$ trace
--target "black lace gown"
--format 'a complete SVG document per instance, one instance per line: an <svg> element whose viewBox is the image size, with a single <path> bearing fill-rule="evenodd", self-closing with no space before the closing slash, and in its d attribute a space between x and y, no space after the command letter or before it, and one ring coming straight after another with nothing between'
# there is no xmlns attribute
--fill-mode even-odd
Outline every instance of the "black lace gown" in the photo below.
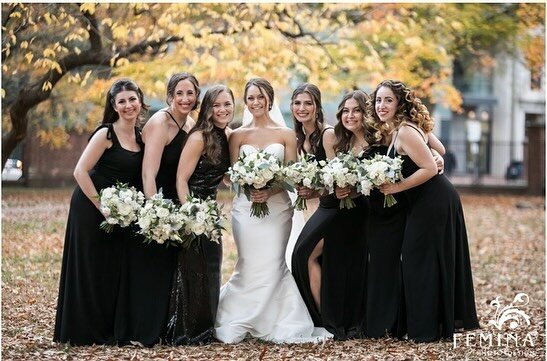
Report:
<svg viewBox="0 0 547 361"><path fill-rule="evenodd" d="M303 299L316 327L322 327L323 323L320 311L315 303L310 286L308 267L308 261L314 249L330 227L333 220L338 211L339 205L339 201L334 194L319 197L319 205L317 209L304 226L295 244L293 251L291 262L291 271ZM323 145L321 136L321 140L314 155L317 161L326 160L326 154Z"/></svg>
<svg viewBox="0 0 547 361"><path fill-rule="evenodd" d="M78 186L73 193L70 205L65 238L54 334L54 341L75 345L114 344L116 340L114 326L120 312L120 305L118 296L120 292L120 281L125 254L125 239L132 231L128 228L116 227L112 233L107 233L98 227L105 218ZM97 191L114 185L117 181L134 185L140 177L143 151L134 152L124 149L119 142L113 128L111 124L101 126L96 130L108 127L107 137L114 144L103 153L96 165L90 172L90 176ZM140 140L137 129L137 139Z"/></svg>
<svg viewBox="0 0 547 361"><path fill-rule="evenodd" d="M154 243L145 243L143 236L134 236L128 239L127 258L122 285L125 289L121 293L120 302L125 305L123 316L116 326L117 337L119 344L126 344L132 341L140 343L145 346L152 346L158 343L164 343L163 337L166 325L173 272L176 260L176 248ZM176 135L169 144L164 147L160 165L156 179L156 185L158 190L162 189L164 197L178 202L176 188L176 172L182 148L187 136L186 132L181 127Z"/></svg>
<svg viewBox="0 0 547 361"><path fill-rule="evenodd" d="M177 254L177 262L172 285L166 339L167 343L174 345L203 344L208 342L212 339L218 304L221 278L222 245L202 237L195 246L188 249L180 248ZM190 192L193 196L201 199L216 198L216 189L230 165L230 161L227 137L224 129L215 127L212 132L216 143L220 145L218 163L214 163L206 156L202 155L188 183Z"/></svg>
<svg viewBox="0 0 547 361"><path fill-rule="evenodd" d="M474 329L479 327L476 312L467 234L462 206L457 192L445 175L437 175L426 182L405 192L409 205L402 247L402 269L408 338L418 342L430 342L440 338L451 339L456 329ZM420 168L406 155L400 155L403 159L403 176L408 177ZM389 156L397 156L394 146Z"/></svg>
<svg viewBox="0 0 547 361"><path fill-rule="evenodd" d="M406 197L402 194L394 194L397 203L391 207L384 207L384 195L377 189L372 189L370 196L370 214L368 219L367 236L368 249L367 254L367 280L366 319L365 330L368 337L378 338L387 335L395 337L402 337L406 332L404 318L404 310L402 296L401 250L406 222L406 214L408 206ZM367 157L373 157L377 154L387 155L387 146L372 146Z"/></svg>

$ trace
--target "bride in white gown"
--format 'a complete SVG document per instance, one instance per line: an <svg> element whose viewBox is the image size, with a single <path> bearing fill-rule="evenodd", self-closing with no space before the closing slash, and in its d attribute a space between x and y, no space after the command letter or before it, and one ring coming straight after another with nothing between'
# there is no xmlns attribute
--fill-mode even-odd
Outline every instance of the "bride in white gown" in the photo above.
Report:
<svg viewBox="0 0 547 361"><path fill-rule="evenodd" d="M280 343L317 342L333 336L324 329L315 327L285 261L285 252L291 231L293 213L292 202L287 192L279 189L251 191L251 202L268 202L270 214L264 218L250 217L250 203L243 194L235 197L232 209L232 229L238 252L238 259L234 272L229 280L221 289L215 328L215 337L224 343L236 343L242 341L248 335L265 340ZM296 139L293 131L283 125L276 124L269 115L274 94L271 84L264 79L254 78L246 84L244 97L245 103L252 116L250 124L242 126L233 132L230 138L230 153L233 164L240 155L263 150L274 155L284 162L296 160Z"/></svg>

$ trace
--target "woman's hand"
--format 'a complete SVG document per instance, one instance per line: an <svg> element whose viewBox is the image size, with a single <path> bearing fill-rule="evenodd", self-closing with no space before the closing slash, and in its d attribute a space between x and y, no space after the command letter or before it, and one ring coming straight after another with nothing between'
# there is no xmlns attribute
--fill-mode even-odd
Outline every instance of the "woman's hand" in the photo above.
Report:
<svg viewBox="0 0 547 361"><path fill-rule="evenodd" d="M335 186L335 194L338 199L342 199L347 197L351 195L352 191L352 187L350 186L343 187L343 188Z"/></svg>
<svg viewBox="0 0 547 361"><path fill-rule="evenodd" d="M296 187L297 191L297 194L300 198L305 199L310 199L319 196L319 193L307 187L303 186L298 186Z"/></svg>
<svg viewBox="0 0 547 361"><path fill-rule="evenodd" d="M398 183L387 183L380 186L379 187L380 192L384 194L384 195L388 195L398 193L401 191L400 186L400 182L396 182Z"/></svg>
<svg viewBox="0 0 547 361"><path fill-rule="evenodd" d="M251 189L250 193L251 195L251 202L256 203L265 203L269 199L272 194L271 189L260 189L262 190Z"/></svg>

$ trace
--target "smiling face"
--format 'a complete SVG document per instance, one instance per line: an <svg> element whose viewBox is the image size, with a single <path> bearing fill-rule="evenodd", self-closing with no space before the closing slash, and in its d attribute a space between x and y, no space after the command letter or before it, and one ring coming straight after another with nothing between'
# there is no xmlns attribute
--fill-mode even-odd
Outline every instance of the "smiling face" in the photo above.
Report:
<svg viewBox="0 0 547 361"><path fill-rule="evenodd" d="M362 132L364 129L364 116L363 111L359 105L356 99L350 97L345 103L341 115L342 126L353 133Z"/></svg>
<svg viewBox="0 0 547 361"><path fill-rule="evenodd" d="M124 90L116 94L113 105L114 109L118 114L120 119L131 121L135 121L138 117L140 113L142 106L138 95L136 91L128 90Z"/></svg>
<svg viewBox="0 0 547 361"><path fill-rule="evenodd" d="M385 86L381 86L378 90L376 94L375 105L375 111L378 117L382 122L386 122L394 119L397 110L398 102L397 98L391 88Z"/></svg>
<svg viewBox="0 0 547 361"><path fill-rule="evenodd" d="M294 117L298 122L305 123L313 122L316 117L316 110L314 102L311 95L306 92L304 92L297 95L294 99L291 105L291 109Z"/></svg>
<svg viewBox="0 0 547 361"><path fill-rule="evenodd" d="M185 79L178 82L174 90L171 101L171 107L177 112L181 114L186 115L190 113L194 107L197 101L197 92L194 86L190 80Z"/></svg>
<svg viewBox="0 0 547 361"><path fill-rule="evenodd" d="M226 127L228 123L232 120L233 116L233 111L234 105L232 97L228 92L222 91L216 98L213 103L212 107L213 111L213 120L216 127L222 128Z"/></svg>
<svg viewBox="0 0 547 361"><path fill-rule="evenodd" d="M269 105L271 101L267 96L265 92L261 92L259 88L255 85L251 85L248 89L246 95L245 102L250 112L255 118L264 116L269 113Z"/></svg>

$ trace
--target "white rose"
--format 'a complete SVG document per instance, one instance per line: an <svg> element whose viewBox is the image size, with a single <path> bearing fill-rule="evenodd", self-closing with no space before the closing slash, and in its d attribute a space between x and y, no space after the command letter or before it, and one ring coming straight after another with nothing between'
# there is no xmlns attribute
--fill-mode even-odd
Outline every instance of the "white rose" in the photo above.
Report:
<svg viewBox="0 0 547 361"><path fill-rule="evenodd" d="M129 215L132 211L132 209L130 205L126 204L120 204L119 208L118 206L118 211L121 216L125 216Z"/></svg>
<svg viewBox="0 0 547 361"><path fill-rule="evenodd" d="M112 188L106 188L104 189L103 189L101 194L101 198L106 199L112 198L113 194Z"/></svg>
<svg viewBox="0 0 547 361"><path fill-rule="evenodd" d="M160 218L164 218L168 216L170 214L168 209L161 207L156 210L157 217L158 216Z"/></svg>
<svg viewBox="0 0 547 361"><path fill-rule="evenodd" d="M205 230L205 228L204 224L197 222L191 226L191 230L194 234L199 235L203 234Z"/></svg>
<svg viewBox="0 0 547 361"><path fill-rule="evenodd" d="M310 188L311 188L311 179L307 178L304 178L302 184L303 182L303 186Z"/></svg>

